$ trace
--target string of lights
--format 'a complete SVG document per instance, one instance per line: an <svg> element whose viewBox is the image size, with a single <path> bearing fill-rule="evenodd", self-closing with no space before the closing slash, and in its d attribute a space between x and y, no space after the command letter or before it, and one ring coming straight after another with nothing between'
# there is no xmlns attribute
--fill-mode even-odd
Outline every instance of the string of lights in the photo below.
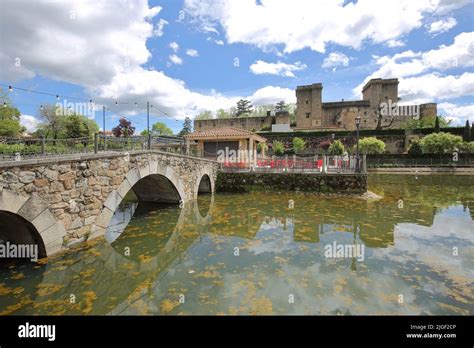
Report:
<svg viewBox="0 0 474 348"><path fill-rule="evenodd" d="M67 99L83 101L88 102L92 104L94 99L92 98L84 98L51 93L37 90L29 89L11 85L0 84L1 87L9 88L8 89L9 92L18 91L50 96L56 98L56 102L62 99ZM136 102L121 102L116 100L112 103L108 104L98 104L94 102L94 106L104 107L110 111L115 112L110 105L118 106L121 105L134 105L136 108L140 105ZM150 108L156 110L164 116L154 114L150 112L149 113L150 116L159 117L167 117L172 119L177 122L180 122L176 117L172 116L156 107L150 103ZM39 105L39 109L43 110L44 106L49 103L44 103ZM4 100L3 105L4 107L9 106ZM17 105L22 105L21 103Z"/></svg>

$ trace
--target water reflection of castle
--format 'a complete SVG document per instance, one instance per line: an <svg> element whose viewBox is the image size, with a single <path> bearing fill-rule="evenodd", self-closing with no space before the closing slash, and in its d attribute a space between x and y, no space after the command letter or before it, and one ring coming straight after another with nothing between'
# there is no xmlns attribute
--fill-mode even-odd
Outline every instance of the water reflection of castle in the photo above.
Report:
<svg viewBox="0 0 474 348"><path fill-rule="evenodd" d="M253 205L236 202L240 206L237 210L232 209L232 203L225 204L225 212L219 205L218 199L216 209L211 209L212 221L208 227L208 232L221 235L251 239L255 238L258 232L272 226L286 229L289 222L293 225L293 240L300 242L319 243L321 236L325 234L342 232L355 234L358 228L361 241L368 247L379 248L384 248L394 244L394 231L396 226L401 223L411 223L428 227L433 224L437 209L430 206L423 205L417 206L416 210L410 208L398 209L396 201L391 204L384 202L380 204L376 203L367 204L360 210L338 208L338 214L334 215L325 213L308 215L307 211L303 209L289 210L283 203L279 206L272 205L271 216L269 209L263 204L259 207ZM233 215L231 211L237 212Z"/></svg>

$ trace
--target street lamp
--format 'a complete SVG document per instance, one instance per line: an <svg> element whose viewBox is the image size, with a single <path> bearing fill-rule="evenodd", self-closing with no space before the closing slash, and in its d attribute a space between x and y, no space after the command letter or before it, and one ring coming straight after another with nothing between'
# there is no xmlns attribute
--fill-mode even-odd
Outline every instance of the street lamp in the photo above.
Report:
<svg viewBox="0 0 474 348"><path fill-rule="evenodd" d="M355 119L356 127L356 139L357 143L356 148L356 173L360 173L361 170L360 165L359 145L359 132L361 117L357 116Z"/></svg>

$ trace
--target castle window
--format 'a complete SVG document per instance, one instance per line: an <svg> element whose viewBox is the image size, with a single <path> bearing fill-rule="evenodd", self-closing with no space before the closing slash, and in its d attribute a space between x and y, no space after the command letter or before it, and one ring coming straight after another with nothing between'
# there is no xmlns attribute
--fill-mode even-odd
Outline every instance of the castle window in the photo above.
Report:
<svg viewBox="0 0 474 348"><path fill-rule="evenodd" d="M231 121L230 124L232 126L235 124L233 123L235 122Z"/></svg>
<svg viewBox="0 0 474 348"><path fill-rule="evenodd" d="M214 121L213 123L213 127L216 127L216 123Z"/></svg>
<svg viewBox="0 0 474 348"><path fill-rule="evenodd" d="M262 118L261 123L262 124L264 124L264 120Z"/></svg>
<svg viewBox="0 0 474 348"><path fill-rule="evenodd" d="M305 112L306 118L309 118L311 114L312 113L308 112L306 114Z"/></svg>
<svg viewBox="0 0 474 348"><path fill-rule="evenodd" d="M308 104L309 104L309 100L306 100L305 103Z"/></svg>
<svg viewBox="0 0 474 348"><path fill-rule="evenodd" d="M199 128L203 127L202 126L202 123L199 123Z"/></svg>

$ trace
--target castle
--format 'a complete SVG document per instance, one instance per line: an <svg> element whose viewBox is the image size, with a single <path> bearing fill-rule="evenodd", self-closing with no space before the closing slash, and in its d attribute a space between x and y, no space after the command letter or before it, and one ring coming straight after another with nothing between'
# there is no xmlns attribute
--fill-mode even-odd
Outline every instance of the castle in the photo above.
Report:
<svg viewBox="0 0 474 348"><path fill-rule="evenodd" d="M296 87L296 124L291 127L295 130L331 131L344 130L356 130L356 118L360 117L360 129L387 129L400 128L403 123L411 119L435 118L437 114L437 103L431 103L399 106L398 87L398 79L386 79L376 78L368 81L362 89L363 100L359 100L331 102L322 102L322 83ZM222 119L194 120L194 131L202 131L215 128L228 127L242 128L250 131L269 130L274 125L290 125L290 116L288 112L282 111L273 115L269 112L264 117L238 117Z"/></svg>

